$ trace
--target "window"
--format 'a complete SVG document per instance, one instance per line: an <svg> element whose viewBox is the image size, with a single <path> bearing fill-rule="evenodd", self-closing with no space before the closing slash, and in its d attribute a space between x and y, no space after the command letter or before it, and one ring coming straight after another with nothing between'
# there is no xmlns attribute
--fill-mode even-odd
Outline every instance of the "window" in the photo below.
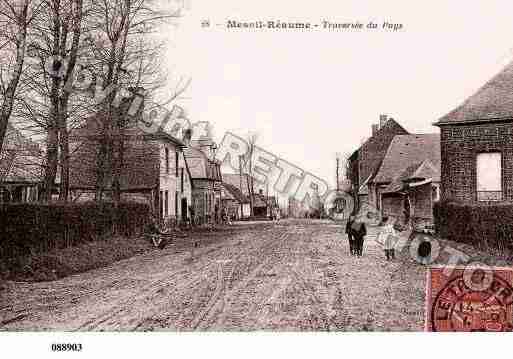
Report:
<svg viewBox="0 0 513 359"><path fill-rule="evenodd" d="M502 200L502 161L500 152L495 152L493 153L481 153L477 155L476 171L477 181L477 201L498 201Z"/></svg>
<svg viewBox="0 0 513 359"><path fill-rule="evenodd" d="M178 208L179 195L178 191L175 191L175 216L179 217L178 216L178 212L179 214L178 210L179 206ZM183 214L182 215L183 217Z"/></svg>
<svg viewBox="0 0 513 359"><path fill-rule="evenodd" d="M168 208L169 210L169 192L167 191L165 191L165 195L164 200L165 200L164 207L165 216L167 217L169 213Z"/></svg>
<svg viewBox="0 0 513 359"><path fill-rule="evenodd" d="M440 200L440 188L438 186L434 185L432 187L432 199L435 203L436 202Z"/></svg>
<svg viewBox="0 0 513 359"><path fill-rule="evenodd" d="M178 177L179 175L178 169L179 165L179 152L177 151L175 151L175 176Z"/></svg>
<svg viewBox="0 0 513 359"><path fill-rule="evenodd" d="M169 149L167 148L165 148L165 160L166 174L169 174Z"/></svg>
<svg viewBox="0 0 513 359"><path fill-rule="evenodd" d="M184 168L179 169L181 170L181 181L180 179L181 185L181 190L182 194L184 191Z"/></svg>
<svg viewBox="0 0 513 359"><path fill-rule="evenodd" d="M163 191L160 191L159 202L159 208L160 218L163 218Z"/></svg>

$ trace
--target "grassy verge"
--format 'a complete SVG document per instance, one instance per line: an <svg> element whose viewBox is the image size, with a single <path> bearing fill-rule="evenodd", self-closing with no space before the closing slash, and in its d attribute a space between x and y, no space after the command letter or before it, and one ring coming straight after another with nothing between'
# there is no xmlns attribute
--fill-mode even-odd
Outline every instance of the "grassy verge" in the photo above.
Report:
<svg viewBox="0 0 513 359"><path fill-rule="evenodd" d="M117 261L131 257L135 255L143 253L153 248L148 241L143 238L123 238L119 237L101 241L93 242L74 247L62 249L55 249L45 253L40 253L23 258L19 258L12 260L8 263L0 263L0 279L6 280L35 282L55 280L73 274L83 272L105 266Z"/></svg>
<svg viewBox="0 0 513 359"><path fill-rule="evenodd" d="M155 249L151 243L143 237L131 238L118 237L84 244L74 247L62 249L55 249L45 253L38 253L22 258L13 259L8 262L0 262L0 290L2 280L33 282L51 281L71 275L103 267L118 261L132 257ZM199 247L208 245L230 237L240 230L237 226L219 226L215 228L195 228L194 230L181 232L176 237L165 249L171 248L172 252L178 253L185 250L190 250L191 245L195 243ZM247 225L247 230L261 229L263 225Z"/></svg>

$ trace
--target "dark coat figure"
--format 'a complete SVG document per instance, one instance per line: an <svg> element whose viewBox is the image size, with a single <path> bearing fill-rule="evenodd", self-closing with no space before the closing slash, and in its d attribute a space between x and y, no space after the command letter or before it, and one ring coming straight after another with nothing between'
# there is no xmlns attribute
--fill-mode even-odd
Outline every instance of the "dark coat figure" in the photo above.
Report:
<svg viewBox="0 0 513 359"><path fill-rule="evenodd" d="M349 242L350 252L351 255L356 255L357 251L356 250L356 242L353 235L352 226L355 220L355 216L350 216L346 224L345 234L346 233L347 234Z"/></svg>
<svg viewBox="0 0 513 359"><path fill-rule="evenodd" d="M356 220L352 223L351 228L352 232L354 240L355 240L356 251L356 255L360 257L361 257L363 253L363 249L364 239L367 233L365 223L357 220Z"/></svg>
<svg viewBox="0 0 513 359"><path fill-rule="evenodd" d="M164 249L167 243L167 241L162 235L164 234L161 229L156 218L156 217L151 216L146 228L146 233L150 236L153 243L155 247L157 247L160 249Z"/></svg>

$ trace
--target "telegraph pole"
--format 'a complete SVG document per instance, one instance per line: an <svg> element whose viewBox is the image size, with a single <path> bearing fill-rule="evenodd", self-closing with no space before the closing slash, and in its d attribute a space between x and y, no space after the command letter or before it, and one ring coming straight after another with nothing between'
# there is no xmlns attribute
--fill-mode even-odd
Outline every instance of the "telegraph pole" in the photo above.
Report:
<svg viewBox="0 0 513 359"><path fill-rule="evenodd" d="M243 155L239 155L239 180L240 178L239 184L240 188L239 186L242 196L244 197L244 193L242 185L243 178L242 173L242 163ZM240 219L242 220L244 216L244 214L243 210L244 206L242 200L240 205L241 209L241 217Z"/></svg>
<svg viewBox="0 0 513 359"><path fill-rule="evenodd" d="M340 155L341 154L337 153L336 158L336 190L338 194L340 190L339 185L339 177L340 159Z"/></svg>

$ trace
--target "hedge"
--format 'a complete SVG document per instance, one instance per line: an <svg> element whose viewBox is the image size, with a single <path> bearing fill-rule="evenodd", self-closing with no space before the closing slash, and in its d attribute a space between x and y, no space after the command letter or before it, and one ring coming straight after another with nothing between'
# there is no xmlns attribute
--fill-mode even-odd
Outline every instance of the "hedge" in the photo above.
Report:
<svg viewBox="0 0 513 359"><path fill-rule="evenodd" d="M493 249L498 250L502 253L513 251L513 203L481 204L469 204L447 201L434 204L434 216L436 229L441 238L471 245L481 249Z"/></svg>
<svg viewBox="0 0 513 359"><path fill-rule="evenodd" d="M72 204L56 203L48 204L28 203L0 205L0 260L13 258L50 250L70 247L87 242L111 237L116 235L128 237L140 234L147 223L150 209L146 204L125 202L119 204L117 209L110 203L87 202L87 203Z"/></svg>

